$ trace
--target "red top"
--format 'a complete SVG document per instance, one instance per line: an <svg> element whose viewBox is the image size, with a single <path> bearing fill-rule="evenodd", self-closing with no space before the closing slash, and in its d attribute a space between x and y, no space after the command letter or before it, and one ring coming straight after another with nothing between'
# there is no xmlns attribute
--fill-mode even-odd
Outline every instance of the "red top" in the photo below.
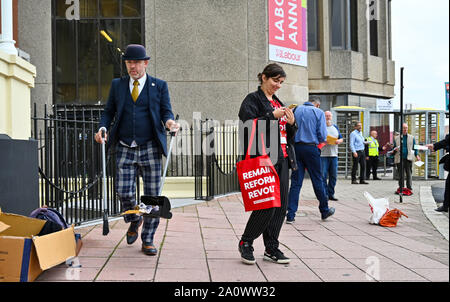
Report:
<svg viewBox="0 0 450 302"><path fill-rule="evenodd" d="M287 131L286 127L287 123L287 118L288 117L284 116L283 117L279 119L280 133L281 134L280 141L282 150L285 158L288 157L287 150L286 152L287 140ZM276 109L280 108L282 107L280 103L274 100L269 100L271 103L273 108Z"/></svg>

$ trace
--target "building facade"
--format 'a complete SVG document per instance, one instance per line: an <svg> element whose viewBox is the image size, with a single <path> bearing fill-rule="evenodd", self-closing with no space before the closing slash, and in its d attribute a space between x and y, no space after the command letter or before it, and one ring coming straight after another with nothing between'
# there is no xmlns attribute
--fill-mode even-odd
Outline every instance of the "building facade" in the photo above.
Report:
<svg viewBox="0 0 450 302"><path fill-rule="evenodd" d="M36 66L37 74L31 102L38 104L38 110L42 110L44 104L51 105L77 104L86 106L106 104L112 78L123 76L126 71L120 56L128 43L144 43L151 58L147 73L168 82L174 112L187 121L192 119L193 112L202 112L202 118L222 120L236 119L240 104L246 95L258 87L257 75L269 61L268 28L268 1L280 3L285 0L106 0L50 0L46 1L14 0L17 18L15 27L17 46L30 57L30 62ZM287 79L278 96L287 104L302 104L310 95L320 95L323 109L354 105L374 109L377 99L394 98L395 66L391 56L390 19L390 0L297 0L307 7L308 67L282 64L287 73Z"/></svg>
<svg viewBox="0 0 450 302"><path fill-rule="evenodd" d="M391 16L390 1L334 0L308 1L308 10L309 64L308 68L309 86L309 93L320 96L324 105L320 108L327 109L338 106L357 106L365 108L376 108L376 99L388 99L394 97L395 74L395 64L392 59L391 36Z"/></svg>

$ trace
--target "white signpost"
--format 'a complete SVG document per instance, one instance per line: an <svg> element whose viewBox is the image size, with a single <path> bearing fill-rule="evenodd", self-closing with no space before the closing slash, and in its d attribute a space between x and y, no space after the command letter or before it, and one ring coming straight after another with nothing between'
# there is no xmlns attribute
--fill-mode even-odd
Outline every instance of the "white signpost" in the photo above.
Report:
<svg viewBox="0 0 450 302"><path fill-rule="evenodd" d="M376 107L376 111L385 112L392 112L393 110L393 102L391 99L385 100L387 99L377 99Z"/></svg>

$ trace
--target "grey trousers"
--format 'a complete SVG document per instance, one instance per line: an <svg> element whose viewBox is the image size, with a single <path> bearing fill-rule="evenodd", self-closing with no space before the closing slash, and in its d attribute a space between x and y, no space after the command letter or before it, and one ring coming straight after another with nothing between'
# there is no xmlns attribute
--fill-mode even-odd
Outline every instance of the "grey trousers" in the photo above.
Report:
<svg viewBox="0 0 450 302"><path fill-rule="evenodd" d="M402 159L403 161L403 171L404 179L406 182L406 187L411 190L412 190L412 161L410 161L406 159ZM401 177L400 164L397 164L397 168L399 180L398 185L399 183L399 187L402 187L401 181Z"/></svg>

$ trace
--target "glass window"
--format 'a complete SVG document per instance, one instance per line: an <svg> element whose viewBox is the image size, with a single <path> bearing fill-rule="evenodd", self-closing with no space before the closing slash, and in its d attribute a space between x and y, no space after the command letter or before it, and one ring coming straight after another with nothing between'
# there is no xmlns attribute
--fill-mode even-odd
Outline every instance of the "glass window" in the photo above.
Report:
<svg viewBox="0 0 450 302"><path fill-rule="evenodd" d="M379 4L378 0L372 0L370 1L369 2L369 28L370 40L369 38L370 44L370 54L373 56L378 56L378 32L379 8Z"/></svg>
<svg viewBox="0 0 450 302"><path fill-rule="evenodd" d="M54 86L54 104L84 104L89 105L106 102L112 79L126 74L126 70L121 58L122 53L128 44L133 43L144 44L143 7L145 1L115 0L80 0L80 20L66 20L65 13L70 6L66 4L64 0L53 0L53 32L52 36L54 57L53 70Z"/></svg>
<svg viewBox="0 0 450 302"><path fill-rule="evenodd" d="M378 56L378 21L376 20L371 20L370 23L370 54L373 56Z"/></svg>
<svg viewBox="0 0 450 302"><path fill-rule="evenodd" d="M357 21L358 17L358 13L357 0L348 0L349 10L349 19L350 23L349 23L347 28L347 32L350 36L350 41L348 45L348 49L350 49L354 51L358 51L358 23Z"/></svg>
<svg viewBox="0 0 450 302"><path fill-rule="evenodd" d="M78 41L78 87L80 103L89 102L89 100L96 100L98 96L98 66L97 62L98 56L98 34L97 36L98 25L96 21L81 20L78 24L79 28Z"/></svg>
<svg viewBox="0 0 450 302"><path fill-rule="evenodd" d="M141 15L141 0L123 0L122 3L122 15L125 17L137 17Z"/></svg>
<svg viewBox="0 0 450 302"><path fill-rule="evenodd" d="M141 20L131 19L129 20L123 20L122 25L122 37L124 45L141 43L139 42L143 39L141 33L138 29L140 28L140 24Z"/></svg>
<svg viewBox="0 0 450 302"><path fill-rule="evenodd" d="M308 49L311 50L319 50L319 23L318 4L318 0L308 0L307 5L307 11L308 33Z"/></svg>
<svg viewBox="0 0 450 302"><path fill-rule="evenodd" d="M121 65L121 53L122 49L119 46L123 44L120 40L121 36L120 31L120 20L100 20L100 30L103 30L106 34L105 36L101 35L100 38L100 70L101 92L101 99L105 101L108 97L112 79L120 77L122 72Z"/></svg>
<svg viewBox="0 0 450 302"><path fill-rule="evenodd" d="M97 1L89 0L80 0L80 17L83 18L89 18L96 17L98 14L98 8Z"/></svg>
<svg viewBox="0 0 450 302"><path fill-rule="evenodd" d="M54 95L55 102L62 103L75 100L77 96L76 78L76 60L77 56L76 55L75 38L73 34L75 31L75 22L66 22L62 20L57 20L55 28L55 39L60 42L60 47L56 48L53 71L54 75L54 82L55 86Z"/></svg>
<svg viewBox="0 0 450 302"><path fill-rule="evenodd" d="M334 49L343 49L357 51L358 49L358 33L357 35L358 27L357 20L358 16L357 11L357 0L331 0L330 11L330 21L331 47Z"/></svg>
<svg viewBox="0 0 450 302"><path fill-rule="evenodd" d="M118 17L119 15L119 1L115 0L101 0L100 3L100 7L101 15L104 17Z"/></svg>
<svg viewBox="0 0 450 302"><path fill-rule="evenodd" d="M55 16L64 18L66 13L66 11L68 8L69 7L65 4L65 0L58 0L54 2L55 7L54 8L54 14Z"/></svg>
<svg viewBox="0 0 450 302"><path fill-rule="evenodd" d="M345 4L346 0L332 0L331 5L330 23L331 25L331 44L332 48L338 48L345 49Z"/></svg>

